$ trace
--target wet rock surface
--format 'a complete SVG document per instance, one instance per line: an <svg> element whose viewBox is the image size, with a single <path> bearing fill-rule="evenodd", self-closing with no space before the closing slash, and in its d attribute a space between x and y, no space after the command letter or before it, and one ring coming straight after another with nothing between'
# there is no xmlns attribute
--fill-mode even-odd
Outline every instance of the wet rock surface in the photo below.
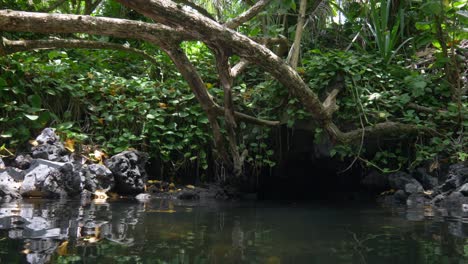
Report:
<svg viewBox="0 0 468 264"><path fill-rule="evenodd" d="M126 151L119 154L113 156L105 162L106 165L110 170L114 176L115 180L115 191L122 194L136 194L144 192L145 186L147 179L147 174L144 167L146 163L148 158L148 154L138 151Z"/></svg>
<svg viewBox="0 0 468 264"><path fill-rule="evenodd" d="M106 192L111 190L121 195L137 194L144 192L147 175L144 167L147 160L147 154L136 151L127 151L116 155L107 161L108 167L103 164L98 164L78 153L70 153L52 129L46 127L36 139L30 154L26 153L19 155L6 166L0 158L0 197L6 200L17 199L24 197L72 197L81 196L86 197L93 196L95 192Z"/></svg>
<svg viewBox="0 0 468 264"><path fill-rule="evenodd" d="M448 214L452 214L468 216L468 167L466 162L454 164L449 166L447 172L437 176L430 173L425 168L419 168L411 173L399 172L388 175L389 182L392 189L390 192L386 192L378 199L383 203L389 205L406 205L409 207L415 207L430 206L439 211L444 211Z"/></svg>
<svg viewBox="0 0 468 264"><path fill-rule="evenodd" d="M216 185L206 185L202 187L196 187L191 185L177 186L173 183L161 181L148 181L148 176L145 167L148 157L146 153L134 150L119 153L106 160L100 159L91 159L78 153L71 153L66 149L53 129L47 128L35 140L36 144L32 149L31 155L27 153L23 153L10 161L11 166L6 166L0 159L0 197L5 200L18 199L25 197L60 198L67 198L80 197L85 200L94 197L105 200L110 196L116 197L123 196L136 196L137 200L145 201L154 198L176 199L183 200L214 199L231 199L238 196L237 192L228 188L222 188Z"/></svg>

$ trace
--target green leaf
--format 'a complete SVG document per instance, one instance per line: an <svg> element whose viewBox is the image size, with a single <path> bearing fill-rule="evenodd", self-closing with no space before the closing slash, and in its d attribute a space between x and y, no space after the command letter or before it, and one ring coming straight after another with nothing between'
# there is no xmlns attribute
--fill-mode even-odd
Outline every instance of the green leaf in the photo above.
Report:
<svg viewBox="0 0 468 264"><path fill-rule="evenodd" d="M30 95L28 98L28 99L31 103L32 107L36 108L40 108L41 106L41 99L38 95L34 94L35 95Z"/></svg>
<svg viewBox="0 0 468 264"><path fill-rule="evenodd" d="M24 116L30 120L32 120L33 121L38 119L40 117L37 115L32 115L24 114Z"/></svg>

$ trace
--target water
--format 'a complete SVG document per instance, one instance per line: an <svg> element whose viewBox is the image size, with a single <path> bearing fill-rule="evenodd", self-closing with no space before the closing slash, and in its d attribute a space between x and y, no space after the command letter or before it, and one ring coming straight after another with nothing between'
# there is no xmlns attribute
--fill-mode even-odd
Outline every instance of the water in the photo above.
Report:
<svg viewBox="0 0 468 264"><path fill-rule="evenodd" d="M414 210L402 210L383 208L376 205L326 204L275 202L222 203L208 202L185 202L166 200L155 200L144 203L133 201L119 201L104 203L72 201L65 202L33 200L2 204L0 211L0 263L221 263L321 263L468 263L468 225L461 219L449 219L436 216L426 208Z"/></svg>

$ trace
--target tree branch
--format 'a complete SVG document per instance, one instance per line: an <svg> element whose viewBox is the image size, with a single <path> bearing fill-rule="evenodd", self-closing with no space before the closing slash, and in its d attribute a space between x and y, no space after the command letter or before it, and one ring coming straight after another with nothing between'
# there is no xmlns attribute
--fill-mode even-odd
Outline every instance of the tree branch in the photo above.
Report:
<svg viewBox="0 0 468 264"><path fill-rule="evenodd" d="M77 15L61 14L52 14L29 12L6 10L0 10L0 31L19 31L41 33L82 33L112 36L126 39L130 38L144 40L156 44L169 40L179 38L183 38L190 39L190 37L181 30L172 28L164 25L123 19Z"/></svg>
<svg viewBox="0 0 468 264"><path fill-rule="evenodd" d="M271 0L260 0L251 7L248 10L241 14L237 17L226 22L224 25L229 28L234 29L238 27L244 23L248 21L254 17L267 5L268 5Z"/></svg>
<svg viewBox="0 0 468 264"><path fill-rule="evenodd" d="M281 37L270 38L266 37L254 37L251 39L259 43L267 46L272 45L289 45L289 43L288 39L283 36L279 36Z"/></svg>
<svg viewBox="0 0 468 264"><path fill-rule="evenodd" d="M305 15L307 7L307 0L301 0L300 5L299 11L299 15L296 29L294 42L289 52L288 56L287 61L291 66L292 68L296 69L299 60L301 41L304 28L305 19Z"/></svg>
<svg viewBox="0 0 468 264"><path fill-rule="evenodd" d="M244 71L245 69L249 64L249 62L247 60L243 59L241 59L235 66L231 68L230 74L233 78L237 77L240 73Z"/></svg>
<svg viewBox="0 0 468 264"><path fill-rule="evenodd" d="M362 129L357 129L347 132L343 132L333 123L328 123L325 127L329 134L333 136L336 140L343 144L359 142L361 139L363 131L367 138L371 138L383 136L404 136L412 134L416 134L420 133L434 135L439 135L441 134L431 128L422 127L415 125L406 124L395 122L391 122L389 121L365 127Z"/></svg>
<svg viewBox="0 0 468 264"><path fill-rule="evenodd" d="M178 43L168 43L161 46L161 47L169 56L176 66L179 71L187 82L199 103L200 103L208 118L213 132L214 139L214 143L220 157L224 162L228 168L232 168L232 163L226 150L224 136L222 135L220 126L218 120L216 119L217 115L216 110L217 106L215 102L214 102L206 89L205 84L195 68L187 57L183 50L180 48Z"/></svg>
<svg viewBox="0 0 468 264"><path fill-rule="evenodd" d="M2 41L4 52L0 52L0 54L6 55L18 52L28 51L40 49L74 48L97 49L106 49L119 50L135 54L140 56L154 64L158 64L158 61L153 57L143 51L123 45L114 43L101 42L97 41L79 40L54 39L46 40L21 40L13 41L2 37Z"/></svg>
<svg viewBox="0 0 468 264"><path fill-rule="evenodd" d="M233 78L231 75L231 71L229 63L229 57L224 50L215 48L214 50L216 61L216 66L218 74L224 93L224 112L225 124L229 146L232 158L233 164L233 172L236 177L241 177L242 172L243 163L242 165L237 143L236 132L237 124L234 115L234 106L232 96L232 90Z"/></svg>

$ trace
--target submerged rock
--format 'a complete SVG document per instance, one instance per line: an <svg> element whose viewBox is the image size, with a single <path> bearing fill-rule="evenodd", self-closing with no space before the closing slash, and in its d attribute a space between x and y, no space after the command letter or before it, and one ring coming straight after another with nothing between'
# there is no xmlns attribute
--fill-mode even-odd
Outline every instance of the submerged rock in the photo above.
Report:
<svg viewBox="0 0 468 264"><path fill-rule="evenodd" d="M122 194L136 194L144 192L145 183L147 179L147 174L144 168L148 158L148 155L145 153L137 151L126 151L119 154L115 155L105 162L106 165L110 170L113 174L115 179L115 192Z"/></svg>

